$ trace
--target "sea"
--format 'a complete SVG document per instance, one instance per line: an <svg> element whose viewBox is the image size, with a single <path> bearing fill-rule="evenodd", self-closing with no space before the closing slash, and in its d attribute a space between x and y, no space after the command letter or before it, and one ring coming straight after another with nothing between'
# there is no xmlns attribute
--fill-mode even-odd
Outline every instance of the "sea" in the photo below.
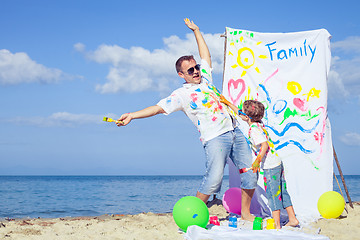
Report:
<svg viewBox="0 0 360 240"><path fill-rule="evenodd" d="M84 216L98 216L106 214L136 214L144 212L163 213L167 213L171 212L175 203L181 198L185 196L194 196L203 176L164 176L159 176L0 176L0 219L39 218L75 217ZM360 175L344 175L345 181L352 201L360 201ZM229 184L229 180L228 176L224 176L221 191L217 197L221 198L224 193L228 188ZM346 200L348 202L346 195L340 176L336 176ZM334 191L340 192L336 179L334 177Z"/></svg>

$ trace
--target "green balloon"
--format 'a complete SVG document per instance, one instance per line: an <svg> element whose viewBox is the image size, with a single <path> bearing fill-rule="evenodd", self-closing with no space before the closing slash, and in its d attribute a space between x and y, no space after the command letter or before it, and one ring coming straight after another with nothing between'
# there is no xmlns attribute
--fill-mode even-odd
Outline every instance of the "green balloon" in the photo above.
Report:
<svg viewBox="0 0 360 240"><path fill-rule="evenodd" d="M193 196L186 196L177 201L178 202L174 205L173 212L173 217L175 222L179 228L186 232L188 227L192 225L196 225L203 228L207 226L209 219L209 212L208 208L204 202L198 198Z"/></svg>

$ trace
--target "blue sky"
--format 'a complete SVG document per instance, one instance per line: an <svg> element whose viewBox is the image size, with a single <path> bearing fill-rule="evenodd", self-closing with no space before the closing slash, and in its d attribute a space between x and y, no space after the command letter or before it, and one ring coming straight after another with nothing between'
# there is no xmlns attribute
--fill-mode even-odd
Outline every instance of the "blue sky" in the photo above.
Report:
<svg viewBox="0 0 360 240"><path fill-rule="evenodd" d="M221 89L224 39L220 37L227 27L240 28L260 32L292 32L325 28L331 33L332 61L328 84L329 92L328 114L332 125L332 138L344 174L360 174L360 127L357 122L360 115L360 22L358 1L328 1L324 2L310 1L192 1L188 2L158 1L72 1L5 0L0 2L0 175L24 174L29 175L103 175L204 174L204 154L197 130L183 113L179 112L166 116L160 115L147 119L135 120L128 127L119 128L112 124L103 122L102 117L107 116L115 118L126 112L135 111L154 104L181 85L182 81L175 72L174 64L179 55L194 54L198 60L195 42L191 33L182 20L187 17L193 20L204 34L213 58L215 85Z"/></svg>

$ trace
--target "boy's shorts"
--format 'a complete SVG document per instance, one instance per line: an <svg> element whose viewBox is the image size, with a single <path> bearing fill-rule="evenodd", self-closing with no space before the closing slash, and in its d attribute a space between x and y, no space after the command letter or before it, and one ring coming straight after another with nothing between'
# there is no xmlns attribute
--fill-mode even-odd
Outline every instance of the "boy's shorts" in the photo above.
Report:
<svg viewBox="0 0 360 240"><path fill-rule="evenodd" d="M272 211L274 211L286 208L293 205L292 204L292 203L289 195L286 189L286 182L284 176L284 171L282 162L280 165L274 168L268 169L264 169L264 180L266 195L269 202L269 206Z"/></svg>

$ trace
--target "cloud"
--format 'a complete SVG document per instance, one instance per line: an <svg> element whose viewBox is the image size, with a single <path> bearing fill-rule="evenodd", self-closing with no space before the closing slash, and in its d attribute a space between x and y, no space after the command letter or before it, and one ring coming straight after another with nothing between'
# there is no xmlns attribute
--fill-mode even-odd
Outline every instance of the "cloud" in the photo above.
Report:
<svg viewBox="0 0 360 240"><path fill-rule="evenodd" d="M340 140L347 145L352 146L360 146L360 134L352 132L353 133L347 133L344 135L340 137Z"/></svg>
<svg viewBox="0 0 360 240"><path fill-rule="evenodd" d="M96 85L96 90L102 93L115 93L123 91L128 92L158 91L160 92L171 89L171 84L179 81L175 71L174 64L178 57L183 55L192 54L199 61L197 46L193 34L189 32L183 40L174 35L163 39L164 48L160 49L150 50L140 47L131 47L127 49L117 45L109 45L103 44L93 51L86 51L84 44L80 43L74 44L74 49L84 54L87 59L102 64L109 64L109 69L105 83ZM332 52L332 59L328 82L329 100L336 100L345 98L360 99L360 57L360 37L354 36L341 41L331 42ZM214 73L222 74L223 69L224 47L224 38L220 37L220 34L203 34L211 53Z"/></svg>
<svg viewBox="0 0 360 240"><path fill-rule="evenodd" d="M360 68L357 66L360 66L360 37L356 36L352 36L354 37L349 37L344 40L331 43L332 53L333 57L332 58L331 68L329 76L329 99L336 98L360 98Z"/></svg>
<svg viewBox="0 0 360 240"><path fill-rule="evenodd" d="M347 37L345 40L334 42L331 45L332 50L339 51L347 53L360 53L360 36L349 36L351 37Z"/></svg>
<svg viewBox="0 0 360 240"><path fill-rule="evenodd" d="M85 45L81 43L78 43L74 44L74 49L79 52L84 52L85 50Z"/></svg>
<svg viewBox="0 0 360 240"><path fill-rule="evenodd" d="M348 97L350 93L349 92L345 87L345 82L344 84L343 76L340 75L341 70L334 70L338 68L337 65L340 65L335 62L339 61L339 57L334 56L336 57L332 57L331 69L330 70L328 78L328 94L330 99L334 97L338 97L342 98L343 97Z"/></svg>
<svg viewBox="0 0 360 240"><path fill-rule="evenodd" d="M2 120L2 122L6 122L16 124L24 125L28 125L44 127L74 127L78 125L91 124L102 124L104 115L79 114L74 114L66 112L58 112L46 117L17 117L5 120ZM117 117L113 114L109 114L105 116L107 116L116 119Z"/></svg>
<svg viewBox="0 0 360 240"><path fill-rule="evenodd" d="M180 56L192 54L199 61L197 46L193 34L187 34L185 39L181 39L176 36L171 36L163 39L164 49L158 49L150 50L140 47L132 47L127 49L117 45L100 45L95 51L85 51L85 46L81 43L74 44L74 49L84 54L87 59L102 64L110 64L109 71L106 77L106 83L97 85L95 89L101 93L114 93L122 91L129 92L157 91L161 92L170 89L171 84L179 81L175 69L175 62ZM204 34L204 37L207 42L212 55L214 73L218 73L222 72L223 64L223 40L219 34Z"/></svg>
<svg viewBox="0 0 360 240"><path fill-rule="evenodd" d="M0 49L0 84L5 85L12 85L24 83L56 83L63 79L74 78L58 69L52 68L48 68L32 60L27 54L23 52L13 53L5 49Z"/></svg>

